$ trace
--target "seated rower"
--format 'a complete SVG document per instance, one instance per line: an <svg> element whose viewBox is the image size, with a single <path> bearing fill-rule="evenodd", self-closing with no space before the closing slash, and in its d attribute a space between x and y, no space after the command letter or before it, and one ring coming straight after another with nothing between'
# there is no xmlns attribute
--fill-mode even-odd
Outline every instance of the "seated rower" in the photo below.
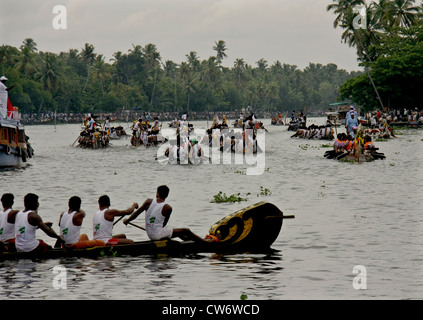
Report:
<svg viewBox="0 0 423 320"><path fill-rule="evenodd" d="M18 252L44 252L52 248L43 241L36 238L36 231L38 227L45 232L49 237L56 238L59 242L64 242L61 239L51 227L52 223L44 223L42 219L38 214L38 206L39 208L38 196L32 193L28 193L24 198L24 210L17 213L15 221L15 245Z"/></svg>
<svg viewBox="0 0 423 320"><path fill-rule="evenodd" d="M12 207L14 203L14 195L10 193L4 193L1 198L3 209L0 213L0 241L2 249L0 251L15 251L15 221L16 215L20 210L13 210Z"/></svg>
<svg viewBox="0 0 423 320"><path fill-rule="evenodd" d="M169 188L164 185L157 187L156 195L155 199L147 199L140 208L133 213L133 214L122 222L127 225L131 221L135 219L144 211L146 211L145 216L145 223L147 234L151 240L156 240L169 239L177 237L183 240L191 240L202 243L207 243L218 240L214 236L213 239L204 239L196 235L188 228L181 228L173 229L167 226L173 208L168 204L165 201L169 193Z"/></svg>
<svg viewBox="0 0 423 320"><path fill-rule="evenodd" d="M84 248L98 246L105 246L105 242L101 240L89 240L87 234L80 234L82 223L86 215L84 211L80 209L81 205L81 200L78 196L74 196L70 198L68 203L69 209L61 214L59 220L60 232L60 236L63 241L70 247L75 248Z"/></svg>
<svg viewBox="0 0 423 320"><path fill-rule="evenodd" d="M134 244L133 240L127 239L125 234L121 234L113 235L113 221L115 216L122 216L127 215L133 213L134 210L138 208L138 204L134 203L129 209L123 210L109 209L110 205L110 198L106 195L104 195L99 198L98 202L99 206L99 211L96 212L93 219L93 240L100 240L105 241L106 245L127 244Z"/></svg>
<svg viewBox="0 0 423 320"><path fill-rule="evenodd" d="M366 135L364 139L364 149L367 150L376 150L376 148L373 142L372 141L372 140L371 136L367 135Z"/></svg>

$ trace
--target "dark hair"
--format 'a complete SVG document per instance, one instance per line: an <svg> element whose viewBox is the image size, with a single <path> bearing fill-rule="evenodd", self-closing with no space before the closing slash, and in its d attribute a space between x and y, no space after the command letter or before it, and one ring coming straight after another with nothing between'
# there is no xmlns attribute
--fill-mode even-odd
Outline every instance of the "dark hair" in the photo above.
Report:
<svg viewBox="0 0 423 320"><path fill-rule="evenodd" d="M80 197L76 196L74 196L69 199L69 208L74 211L79 211L81 206L81 201Z"/></svg>
<svg viewBox="0 0 423 320"><path fill-rule="evenodd" d="M168 195L170 190L166 185L162 185L157 188L157 192L161 197L166 198L167 198Z"/></svg>
<svg viewBox="0 0 423 320"><path fill-rule="evenodd" d="M14 201L14 195L10 193L6 193L2 195L1 200L2 203L4 207L11 207L13 205Z"/></svg>
<svg viewBox="0 0 423 320"><path fill-rule="evenodd" d="M31 210L36 210L38 207L38 199L39 199L38 195L32 193L28 193L24 198L24 205L26 209Z"/></svg>
<svg viewBox="0 0 423 320"><path fill-rule="evenodd" d="M98 202L102 207L106 207L110 206L110 198L106 195L104 195L99 198Z"/></svg>

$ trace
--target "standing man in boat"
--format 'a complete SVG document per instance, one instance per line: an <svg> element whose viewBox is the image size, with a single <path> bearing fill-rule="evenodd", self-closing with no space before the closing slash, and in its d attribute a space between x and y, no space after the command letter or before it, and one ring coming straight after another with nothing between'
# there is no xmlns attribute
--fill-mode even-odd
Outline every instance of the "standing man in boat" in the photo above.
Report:
<svg viewBox="0 0 423 320"><path fill-rule="evenodd" d="M135 219L145 210L145 220L146 230L149 237L153 241L173 238L177 237L183 240L191 240L202 243L207 243L211 242L196 235L188 228L183 228L173 229L167 226L173 208L168 204L164 202L168 196L170 189L165 185L157 187L157 190L155 199L147 199L140 208L122 222L127 225L131 221ZM213 238L212 241L216 241L218 240Z"/></svg>
<svg viewBox="0 0 423 320"><path fill-rule="evenodd" d="M38 214L39 203L37 194L29 193L24 198L24 210L17 213L15 221L15 244L18 252L44 252L52 248L43 241L36 238L36 230L39 228L45 232L48 236L56 239L60 242L63 242L60 237L51 227L52 223L44 223L42 219Z"/></svg>
<svg viewBox="0 0 423 320"><path fill-rule="evenodd" d="M13 210L12 207L14 203L14 195L10 193L4 193L1 198L3 209L0 213L0 249L7 242L8 251L14 251L15 243L15 221L16 215L20 210Z"/></svg>
<svg viewBox="0 0 423 320"><path fill-rule="evenodd" d="M113 235L113 222L115 216L122 216L127 215L133 213L134 210L138 208L138 204L134 202L131 207L125 210L110 209L110 198L106 195L104 195L99 198L98 202L99 206L99 211L96 212L93 219L93 236L94 240L100 240L104 241L107 245L126 244L134 244L133 240L127 239L125 234L121 234Z"/></svg>
<svg viewBox="0 0 423 320"><path fill-rule="evenodd" d="M6 81L9 79L4 76L3 75L0 79L0 118L2 118L6 119L8 115L8 91L15 87L15 84L14 84L8 88L6 85Z"/></svg>
<svg viewBox="0 0 423 320"><path fill-rule="evenodd" d="M357 130L359 124L358 119L355 115L355 112L350 112L350 116L347 120L346 125L347 134L350 134L354 139L355 135L355 131Z"/></svg>

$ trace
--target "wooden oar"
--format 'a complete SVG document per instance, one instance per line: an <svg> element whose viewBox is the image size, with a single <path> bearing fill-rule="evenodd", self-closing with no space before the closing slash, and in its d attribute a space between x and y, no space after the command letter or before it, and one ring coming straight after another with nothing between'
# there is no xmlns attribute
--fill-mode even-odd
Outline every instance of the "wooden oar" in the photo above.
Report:
<svg viewBox="0 0 423 320"><path fill-rule="evenodd" d="M78 136L71 146L74 146L75 142L76 143L80 136Z"/></svg>
<svg viewBox="0 0 423 320"><path fill-rule="evenodd" d="M113 226L119 222L124 216L121 216L118 220L113 223Z"/></svg>
<svg viewBox="0 0 423 320"><path fill-rule="evenodd" d="M143 230L146 231L146 229L140 226L130 222L127 223L135 227Z"/></svg>

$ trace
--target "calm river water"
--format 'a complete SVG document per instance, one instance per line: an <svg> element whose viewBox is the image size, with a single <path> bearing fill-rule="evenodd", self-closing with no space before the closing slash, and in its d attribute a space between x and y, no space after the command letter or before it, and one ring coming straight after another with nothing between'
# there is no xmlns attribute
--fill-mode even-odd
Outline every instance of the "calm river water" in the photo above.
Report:
<svg viewBox="0 0 423 320"><path fill-rule="evenodd" d="M265 169L261 175L246 175L247 164L162 165L155 160L159 148L132 148L128 139L112 141L113 147L101 150L90 150L71 147L80 131L80 125L54 125L27 126L26 131L36 153L26 168L0 171L0 193L11 192L15 195L15 209L22 209L24 194L32 192L40 196L40 214L45 221L52 221L56 231L59 214L66 210L69 197L79 195L87 215L82 231L92 237L92 216L96 209L99 196L109 194L113 208L125 209L135 202L142 203L146 198L153 197L158 184L167 184L171 189L168 202L174 209L169 224L174 227L187 227L203 237L217 220L237 210L260 201L272 202L287 215L295 215L295 219L286 220L278 238L272 247L276 252L270 255L250 254L220 256L201 254L182 258L164 257L107 257L96 259L70 259L39 261L24 260L0 262L0 299L172 299L176 300L239 299L242 294L257 300L308 299L423 299L423 191L423 171L422 167L423 133L421 129L399 130L397 139L376 143L387 159L361 164L343 163L323 158L327 141L290 138L293 133L284 126L271 126L269 120L263 120L269 132L265 134ZM53 285L54 267L60 264L67 269L67 290L56 290ZM248 201L232 204L210 203L219 190L228 195L240 193ZM137 228L117 223L114 233L125 233L134 240L147 240L147 235ZM207 121L193 122L198 133L207 127ZM38 237L53 245L55 241L38 231ZM323 118L311 118L309 123L323 124ZM267 195L260 193L263 187L269 191ZM143 225L143 214L136 222ZM165 134L173 133L171 129L164 129Z"/></svg>

